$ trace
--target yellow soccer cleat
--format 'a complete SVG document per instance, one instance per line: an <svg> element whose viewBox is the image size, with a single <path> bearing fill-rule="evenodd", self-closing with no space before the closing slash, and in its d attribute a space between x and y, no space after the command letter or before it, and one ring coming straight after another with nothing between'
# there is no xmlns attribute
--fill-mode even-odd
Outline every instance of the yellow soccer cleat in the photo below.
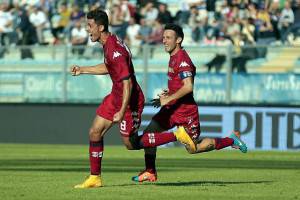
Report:
<svg viewBox="0 0 300 200"><path fill-rule="evenodd" d="M179 126L177 130L174 133L174 134L178 141L179 141L186 146L189 150L189 151L194 152L196 152L196 146L192 139L191 138L185 130L186 129L182 126Z"/></svg>
<svg viewBox="0 0 300 200"><path fill-rule="evenodd" d="M94 188L101 187L103 186L101 178L99 175L91 175L81 184L75 185L74 188Z"/></svg>

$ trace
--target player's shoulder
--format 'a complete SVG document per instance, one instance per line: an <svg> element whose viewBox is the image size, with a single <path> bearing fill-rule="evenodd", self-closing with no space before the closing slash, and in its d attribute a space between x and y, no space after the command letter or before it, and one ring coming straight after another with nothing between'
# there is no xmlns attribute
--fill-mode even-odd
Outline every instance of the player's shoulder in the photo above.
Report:
<svg viewBox="0 0 300 200"><path fill-rule="evenodd" d="M178 53L177 60L178 67L188 67L193 65L190 58L188 54L185 50L181 49Z"/></svg>
<svg viewBox="0 0 300 200"><path fill-rule="evenodd" d="M127 56L127 52L125 51L121 41L114 35L113 34L111 39L110 37L109 43L106 45L110 45L108 46L111 57L113 60L119 57L123 56Z"/></svg>
<svg viewBox="0 0 300 200"><path fill-rule="evenodd" d="M180 49L178 53L179 53L178 57L181 59L190 59L190 57L186 50L184 49Z"/></svg>

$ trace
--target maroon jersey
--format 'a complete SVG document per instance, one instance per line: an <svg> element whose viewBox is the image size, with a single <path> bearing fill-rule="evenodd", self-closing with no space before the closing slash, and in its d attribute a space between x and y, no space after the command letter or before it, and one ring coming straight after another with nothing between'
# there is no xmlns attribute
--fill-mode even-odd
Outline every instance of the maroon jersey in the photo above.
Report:
<svg viewBox="0 0 300 200"><path fill-rule="evenodd" d="M170 57L168 72L168 85L169 93L170 95L174 93L180 89L183 85L183 84L182 80L188 77L194 77L196 73L196 69L190 58L185 50L181 49L176 53L176 54ZM194 99L193 94L194 93L190 93L174 102L171 102L171 107L177 107L176 111L180 113L184 113L189 112L188 110L192 108L197 110L197 105Z"/></svg>
<svg viewBox="0 0 300 200"><path fill-rule="evenodd" d="M107 39L106 43L103 47L104 51L104 62L106 66L113 83L112 92L105 97L102 103L98 108L96 112L98 115L108 120L113 121L113 115L119 111L122 105L123 89L123 80L130 77L132 81L132 87L131 96L122 121L119 125L122 136L127 137L131 135L131 134L135 134L139 127L141 122L141 116L144 106L144 95L137 82L134 74L134 70L131 58L131 55L127 47L114 35L110 35Z"/></svg>
<svg viewBox="0 0 300 200"><path fill-rule="evenodd" d="M153 118L157 122L163 127L166 129L170 129L176 126L184 126L186 130L192 139L198 138L200 134L200 127L199 118L198 107L193 97L193 93L191 92L183 97L164 106L161 109ZM170 57L168 75L168 83L169 95L173 94L180 89L183 85L182 80L188 77L195 77L196 69L188 55L185 50L180 49L176 54Z"/></svg>
<svg viewBox="0 0 300 200"><path fill-rule="evenodd" d="M123 93L123 85L122 81L127 78L131 77L132 81L132 87L133 85L131 96L130 104L132 104L135 99L135 103L137 103L136 100L141 100L144 98L141 90L137 82L134 74L134 70L130 52L126 45L114 35L110 35L107 40L103 47L104 51L104 62L107 68L109 74L112 80L113 85L112 88L112 92L113 96L118 97L115 100L118 107L121 106Z"/></svg>

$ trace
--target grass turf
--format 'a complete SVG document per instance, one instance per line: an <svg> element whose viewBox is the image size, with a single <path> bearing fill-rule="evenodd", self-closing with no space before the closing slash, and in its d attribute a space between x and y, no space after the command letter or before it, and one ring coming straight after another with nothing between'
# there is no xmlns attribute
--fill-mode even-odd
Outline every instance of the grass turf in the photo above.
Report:
<svg viewBox="0 0 300 200"><path fill-rule="evenodd" d="M238 151L223 151L192 155L187 154L183 148L160 148L158 152L157 165L159 180L155 183L148 183L138 184L131 181L131 176L136 175L144 166L143 151L129 151L120 146L106 146L102 165L104 187L95 189L72 189L74 185L82 182L89 173L89 169L87 153L87 146L79 145L35 145L13 144L0 144L0 200L16 199L20 200L47 199L51 200L58 199L94 199L152 199L157 200L164 199L220 199L224 200L247 199L262 199L266 200L283 199L289 199L300 200L300 152L263 152L255 151L243 154Z"/></svg>

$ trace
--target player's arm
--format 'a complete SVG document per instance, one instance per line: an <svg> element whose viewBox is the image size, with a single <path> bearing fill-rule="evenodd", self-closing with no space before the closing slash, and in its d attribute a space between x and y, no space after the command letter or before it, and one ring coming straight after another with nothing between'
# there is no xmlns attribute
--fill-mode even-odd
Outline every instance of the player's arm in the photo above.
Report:
<svg viewBox="0 0 300 200"><path fill-rule="evenodd" d="M131 77L125 78L127 79L122 80L123 84L123 90L122 105L120 110L114 115L113 120L115 122L121 122L124 116L125 112L130 100L132 89L132 84Z"/></svg>
<svg viewBox="0 0 300 200"><path fill-rule="evenodd" d="M193 85L194 87L193 81L193 77L187 77L182 80L183 84L183 86L177 91L171 95L169 96L161 96L160 98L160 102L161 106L163 106L174 100L177 100L192 92L193 92Z"/></svg>
<svg viewBox="0 0 300 200"><path fill-rule="evenodd" d="M73 65L70 70L72 75L75 76L77 76L81 74L88 74L99 75L103 75L108 74L108 71L106 65L103 63L93 66L81 66Z"/></svg>

